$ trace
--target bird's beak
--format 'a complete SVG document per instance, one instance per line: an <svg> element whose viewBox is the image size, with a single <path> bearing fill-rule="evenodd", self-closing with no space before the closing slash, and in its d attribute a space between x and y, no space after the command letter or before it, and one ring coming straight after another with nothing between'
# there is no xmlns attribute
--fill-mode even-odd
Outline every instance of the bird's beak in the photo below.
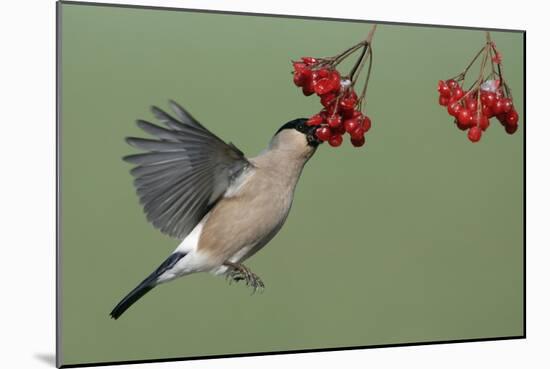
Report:
<svg viewBox="0 0 550 369"><path fill-rule="evenodd" d="M316 126L311 126L307 131L306 136L308 144L309 145L315 147L316 147L323 142L319 140L316 135L315 132L317 128Z"/></svg>

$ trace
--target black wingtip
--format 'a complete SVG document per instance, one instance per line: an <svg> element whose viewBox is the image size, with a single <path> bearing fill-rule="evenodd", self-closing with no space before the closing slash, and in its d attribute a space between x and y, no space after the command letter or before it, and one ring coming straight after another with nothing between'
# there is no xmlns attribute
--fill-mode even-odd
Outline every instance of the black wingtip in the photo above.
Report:
<svg viewBox="0 0 550 369"><path fill-rule="evenodd" d="M129 145L133 147L140 148L136 145L136 141L139 140L140 140L140 138L134 137L125 137L125 142Z"/></svg>
<svg viewBox="0 0 550 369"><path fill-rule="evenodd" d="M133 137L125 137L124 140L127 144L133 147L140 148L135 144L134 140L137 138ZM122 157L122 160L126 162L132 163L131 158L132 157L136 155L132 154L131 155L127 155Z"/></svg>
<svg viewBox="0 0 550 369"><path fill-rule="evenodd" d="M135 124L136 122L136 125L140 128L142 128L144 122L147 122L141 119L136 119Z"/></svg>
<svg viewBox="0 0 550 369"><path fill-rule="evenodd" d="M150 108L151 112L158 118L163 115L166 114L162 109L155 105L152 105Z"/></svg>
<svg viewBox="0 0 550 369"><path fill-rule="evenodd" d="M123 161L128 163L132 163L131 158L135 155L125 155L127 156L123 156L122 159Z"/></svg>
<svg viewBox="0 0 550 369"><path fill-rule="evenodd" d="M147 133L149 133L148 128L155 125L152 123L142 119L137 119L136 121L136 125L141 129Z"/></svg>
<svg viewBox="0 0 550 369"><path fill-rule="evenodd" d="M178 110L182 111L188 114L189 114L183 107L174 100L173 99L169 99L168 101L171 109L176 113L178 112Z"/></svg>

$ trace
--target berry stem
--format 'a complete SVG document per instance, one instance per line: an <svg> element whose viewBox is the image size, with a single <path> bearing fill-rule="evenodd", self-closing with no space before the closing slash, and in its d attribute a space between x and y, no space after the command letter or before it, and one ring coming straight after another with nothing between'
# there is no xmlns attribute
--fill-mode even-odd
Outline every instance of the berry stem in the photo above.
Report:
<svg viewBox="0 0 550 369"><path fill-rule="evenodd" d="M338 94L335 101L335 108L332 113L331 116L331 117L335 117L338 112L339 107L339 103L341 99L342 95L343 94Z"/></svg>
<svg viewBox="0 0 550 369"><path fill-rule="evenodd" d="M462 100L467 96L472 93L478 91L484 79L484 71L486 67L487 62L490 56L490 50L491 44L489 32L486 32L487 42L481 50L477 54L467 67L464 72L459 75L464 78L466 73L471 67L478 57L483 54L482 60L480 66L480 71L478 77L472 85L468 89L466 93L458 101ZM480 97L478 93L478 101Z"/></svg>
<svg viewBox="0 0 550 369"><path fill-rule="evenodd" d="M369 32L368 36L367 37L366 41L369 45L372 44L372 40L377 27L377 24L374 24Z"/></svg>
<svg viewBox="0 0 550 369"><path fill-rule="evenodd" d="M366 50L366 55L362 58L361 63L359 67L359 74L368 58L368 65L367 74L365 79L365 83L362 90L361 94L358 99L357 104L362 111L362 108L367 89L371 73L373 56L372 45L372 40L378 24L374 24L369 32L366 41L366 46L368 46L368 50ZM352 85L356 84L353 80Z"/></svg>
<svg viewBox="0 0 550 369"><path fill-rule="evenodd" d="M472 66L485 49L485 46L484 45L479 51L468 65L463 72L452 78L458 81L459 80L464 80L464 78L467 73Z"/></svg>
<svg viewBox="0 0 550 369"><path fill-rule="evenodd" d="M351 54L352 54L360 48L365 45L365 41L362 41L357 44L353 46L341 53L331 58L327 58L334 67L335 67Z"/></svg>
<svg viewBox="0 0 550 369"><path fill-rule="evenodd" d="M484 76L484 71L487 61L490 56L490 49L491 41L489 32L486 32L486 38L487 42L483 49L485 52L481 63L480 72L478 79L474 86L476 86L475 88L471 88L469 92L472 91L477 91L477 107L476 111L477 127L481 128L480 125L480 119L482 114L481 112L482 108L480 87L483 82ZM491 67L494 68L493 64L491 59Z"/></svg>
<svg viewBox="0 0 550 369"><path fill-rule="evenodd" d="M352 83L354 83L354 79L353 78L355 73L360 65L362 65L363 57L364 59L365 54L369 48L369 44L367 43L364 44L361 54L357 60L355 64L349 74L349 78Z"/></svg>
<svg viewBox="0 0 550 369"><path fill-rule="evenodd" d="M363 47L362 53L353 69L350 73L350 80L353 75L359 64L367 51L367 49L371 49L372 39L377 26L378 25L374 24L369 32L366 39L349 48L348 49L332 58L327 58L332 60L332 65L335 67L350 55L356 51L360 48Z"/></svg>
<svg viewBox="0 0 550 369"><path fill-rule="evenodd" d="M495 68L495 63L494 61L496 57L497 59L497 54L493 48L492 46L489 51L492 63L491 61L491 77L497 77L498 75ZM493 43L490 44L493 45ZM496 63L497 65L499 64L497 63Z"/></svg>
<svg viewBox="0 0 550 369"><path fill-rule="evenodd" d="M452 79L463 81L462 86L465 80L464 80L466 75L468 71L479 57L479 56L483 55L480 66L480 71L478 77L474 82L467 90L466 93L456 102L461 102L469 95L478 91L484 79L484 72L490 53L491 44L489 32L487 32L486 35L488 41L486 43L481 50L480 50L462 73ZM477 97L478 103L478 110L480 105L480 97L479 92Z"/></svg>
<svg viewBox="0 0 550 369"><path fill-rule="evenodd" d="M366 80L364 85L360 96L358 100L358 103L360 107L360 110L362 110L363 105L370 77L372 65L372 60L373 56L372 49L370 49L369 56L369 63L367 73Z"/></svg>
<svg viewBox="0 0 550 369"><path fill-rule="evenodd" d="M498 63L496 63L497 65L498 74L500 81L500 82L504 87L504 89L506 93L506 97L512 98L511 90L507 83L505 81L503 77L503 73L502 62ZM496 56L498 54L498 50L497 50L495 45L492 41L491 44L491 49L493 53ZM493 66L493 72L494 70L494 64Z"/></svg>
<svg viewBox="0 0 550 369"><path fill-rule="evenodd" d="M490 44L488 40L488 42L484 47L485 51L482 60L480 68L480 72L477 81L476 85L478 89L483 81L484 76L484 72L488 58L489 58L489 52Z"/></svg>

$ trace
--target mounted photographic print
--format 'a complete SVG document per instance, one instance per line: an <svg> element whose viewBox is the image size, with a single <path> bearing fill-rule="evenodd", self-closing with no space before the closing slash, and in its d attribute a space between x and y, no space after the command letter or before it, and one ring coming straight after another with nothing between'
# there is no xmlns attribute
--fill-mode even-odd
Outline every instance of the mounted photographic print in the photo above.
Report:
<svg viewBox="0 0 550 369"><path fill-rule="evenodd" d="M58 277L57 364L64 367L332 350L417 344L525 338L524 198L525 194L524 31L475 29L457 27L81 3L58 2Z"/></svg>

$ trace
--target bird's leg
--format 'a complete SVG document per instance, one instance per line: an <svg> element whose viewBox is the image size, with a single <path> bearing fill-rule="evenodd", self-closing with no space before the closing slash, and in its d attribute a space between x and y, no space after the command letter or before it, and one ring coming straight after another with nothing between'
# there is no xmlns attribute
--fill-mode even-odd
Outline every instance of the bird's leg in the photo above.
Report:
<svg viewBox="0 0 550 369"><path fill-rule="evenodd" d="M235 263L227 261L223 264L231 269L226 276L232 280L236 282L244 280L247 286L251 286L253 289L253 294L258 288L261 292L265 286L263 282L259 276L252 272L252 271L242 264Z"/></svg>

